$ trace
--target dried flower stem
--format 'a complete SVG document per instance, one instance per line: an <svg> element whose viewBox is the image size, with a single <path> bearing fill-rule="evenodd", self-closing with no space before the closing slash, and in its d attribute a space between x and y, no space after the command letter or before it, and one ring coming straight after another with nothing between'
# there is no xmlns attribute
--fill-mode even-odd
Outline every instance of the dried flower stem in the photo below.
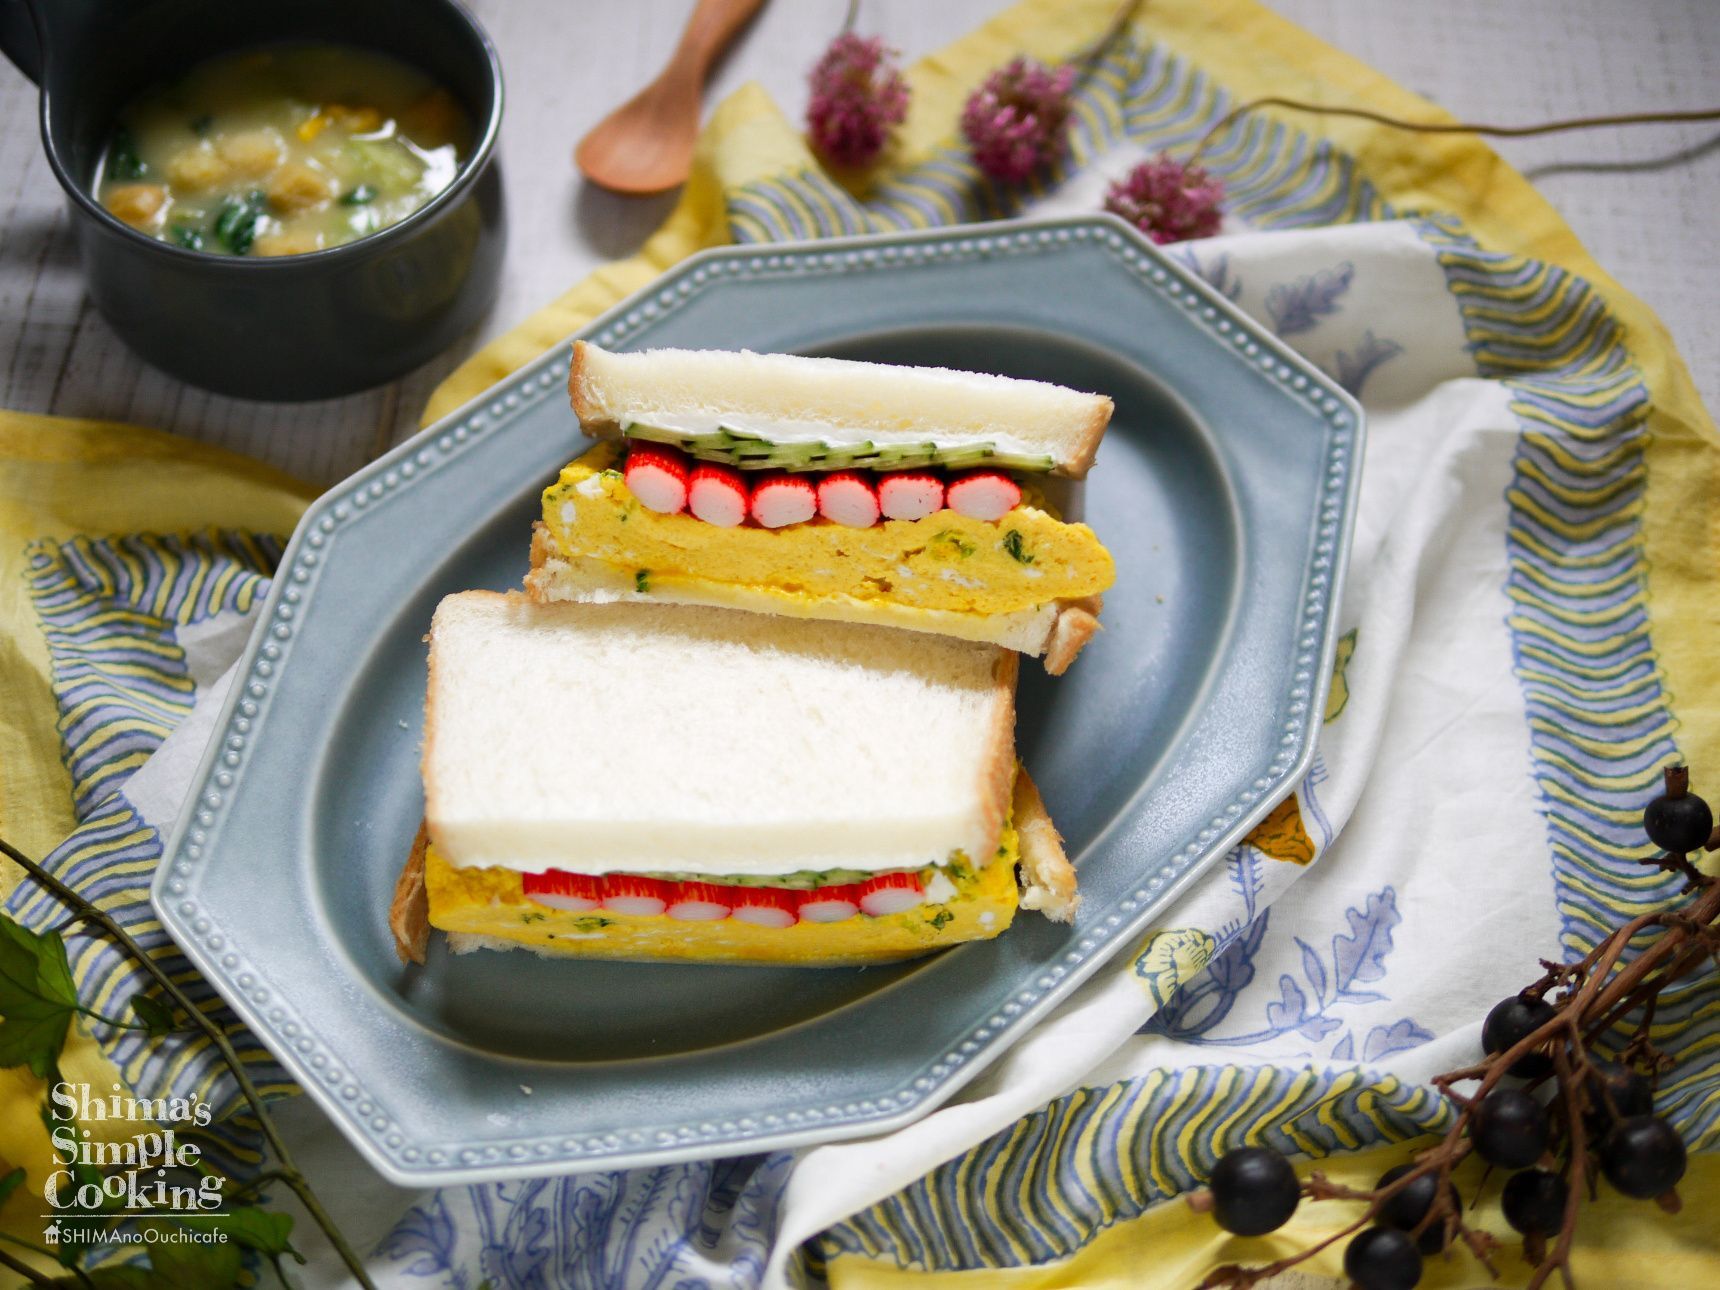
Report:
<svg viewBox="0 0 1720 1290"><path fill-rule="evenodd" d="M1081 62L1074 84L1077 88L1082 84L1112 44L1121 36L1143 5L1144 0L1124 0L1108 26Z"/></svg>
<svg viewBox="0 0 1720 1290"><path fill-rule="evenodd" d="M1265 96L1245 103L1229 111L1203 134L1191 155L1191 164L1198 161L1214 138L1241 116L1261 108L1274 107L1314 114L1365 120L1405 131L1432 134L1471 134L1499 137L1528 137L1597 127L1720 121L1720 108L1684 111L1660 111L1567 118L1525 125L1501 125L1471 122L1431 122L1406 119L1368 109L1330 105L1280 96Z"/></svg>
<svg viewBox="0 0 1720 1290"><path fill-rule="evenodd" d="M108 913L92 903L37 862L0 838L0 852L19 866L60 903L100 929L138 963L186 1018L212 1042L231 1072L280 1165L280 1177L296 1195L359 1284L369 1290L375 1289L362 1263L297 1166L246 1069L223 1030L187 996L164 969Z"/></svg>

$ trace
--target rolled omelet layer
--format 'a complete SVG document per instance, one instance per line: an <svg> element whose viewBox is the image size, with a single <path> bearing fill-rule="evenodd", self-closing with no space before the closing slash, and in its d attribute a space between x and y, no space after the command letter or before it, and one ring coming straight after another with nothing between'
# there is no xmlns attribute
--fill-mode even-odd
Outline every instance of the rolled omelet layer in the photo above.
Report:
<svg viewBox="0 0 1720 1290"><path fill-rule="evenodd" d="M712 606L787 617L863 622L992 643L1027 654L1041 654L1062 606L1054 603L1005 614L984 615L918 608L879 600L861 600L834 594L815 596L775 587L738 585L679 573L656 571L644 578L598 559L571 559L560 555L541 523L534 534L532 568L524 583L529 595L538 602L577 601L604 603L615 601L659 601Z"/></svg>
<svg viewBox="0 0 1720 1290"><path fill-rule="evenodd" d="M524 896L520 872L508 869L453 867L430 846L425 857L430 925L450 933L502 940L552 954L600 959L643 961L684 960L808 966L845 966L912 958L956 943L993 938L1009 927L1018 905L1015 833L1006 828L1001 855L976 873L951 874L956 893L941 903L925 903L907 912L879 917L857 915L839 923L799 922L786 928L769 928L738 921L688 922L661 916L627 915L604 909L578 913L541 906Z"/></svg>
<svg viewBox="0 0 1720 1290"><path fill-rule="evenodd" d="M989 615L1018 613L1056 602L1077 601L1100 594L1115 580L1113 559L1086 525L1061 522L1029 485L1022 504L997 522L976 520L947 510L917 521L884 520L866 529L848 528L820 519L779 529L715 527L688 514L664 515L647 509L628 491L619 469L620 445L605 441L568 466L543 495L543 519L560 554L572 561L597 560L626 573L645 592L653 576L689 577L819 599L835 597L955 613Z"/></svg>

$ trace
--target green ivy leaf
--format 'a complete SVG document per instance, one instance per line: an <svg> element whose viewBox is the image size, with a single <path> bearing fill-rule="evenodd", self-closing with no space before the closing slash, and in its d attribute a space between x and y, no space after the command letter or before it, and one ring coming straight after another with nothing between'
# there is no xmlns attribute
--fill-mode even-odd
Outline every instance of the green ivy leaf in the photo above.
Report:
<svg viewBox="0 0 1720 1290"><path fill-rule="evenodd" d="M3 1207L9 1197L25 1180L26 1172L21 1166L0 1177L0 1207Z"/></svg>
<svg viewBox="0 0 1720 1290"><path fill-rule="evenodd" d="M131 1012L145 1025L149 1038L160 1038L177 1028L172 1010L166 1005L144 992L139 992L133 996L130 1002Z"/></svg>
<svg viewBox="0 0 1720 1290"><path fill-rule="evenodd" d="M0 914L0 1022L0 1067L27 1066L39 1078L48 1078L63 1047L78 1001L63 941L56 932L36 934Z"/></svg>

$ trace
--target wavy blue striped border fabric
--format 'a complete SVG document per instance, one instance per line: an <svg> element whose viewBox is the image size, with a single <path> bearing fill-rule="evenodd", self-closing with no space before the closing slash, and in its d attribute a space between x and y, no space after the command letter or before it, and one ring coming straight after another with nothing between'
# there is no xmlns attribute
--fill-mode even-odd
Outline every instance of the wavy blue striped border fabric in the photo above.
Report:
<svg viewBox="0 0 1720 1290"><path fill-rule="evenodd" d="M244 613L258 600L283 549L279 539L233 531L213 531L182 536L141 534L34 544L28 552L29 589L52 660L52 688L60 713L58 727L80 819L124 781L190 711L195 691L173 629L229 610Z"/></svg>
<svg viewBox="0 0 1720 1290"><path fill-rule="evenodd" d="M829 1230L820 1240L822 1258L853 1252L931 1270L1015 1267L1067 1257L1103 1229L1202 1182L1220 1154L1243 1143L1271 1145L1289 1154L1320 1155L1436 1133L1450 1121L1451 1105L1426 1089L1362 1073L1267 1067L1216 1066L1150 1074L1100 1088L1081 1088L931 1173L908 1189Z"/></svg>

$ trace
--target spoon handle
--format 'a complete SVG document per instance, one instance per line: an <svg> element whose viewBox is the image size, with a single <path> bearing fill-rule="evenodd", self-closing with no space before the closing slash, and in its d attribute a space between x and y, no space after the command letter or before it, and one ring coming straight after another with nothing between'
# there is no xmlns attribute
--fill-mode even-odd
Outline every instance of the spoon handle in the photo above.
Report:
<svg viewBox="0 0 1720 1290"><path fill-rule="evenodd" d="M766 0L697 0L696 4L672 59L672 64L690 65L697 68L701 77L709 64L763 5Z"/></svg>

